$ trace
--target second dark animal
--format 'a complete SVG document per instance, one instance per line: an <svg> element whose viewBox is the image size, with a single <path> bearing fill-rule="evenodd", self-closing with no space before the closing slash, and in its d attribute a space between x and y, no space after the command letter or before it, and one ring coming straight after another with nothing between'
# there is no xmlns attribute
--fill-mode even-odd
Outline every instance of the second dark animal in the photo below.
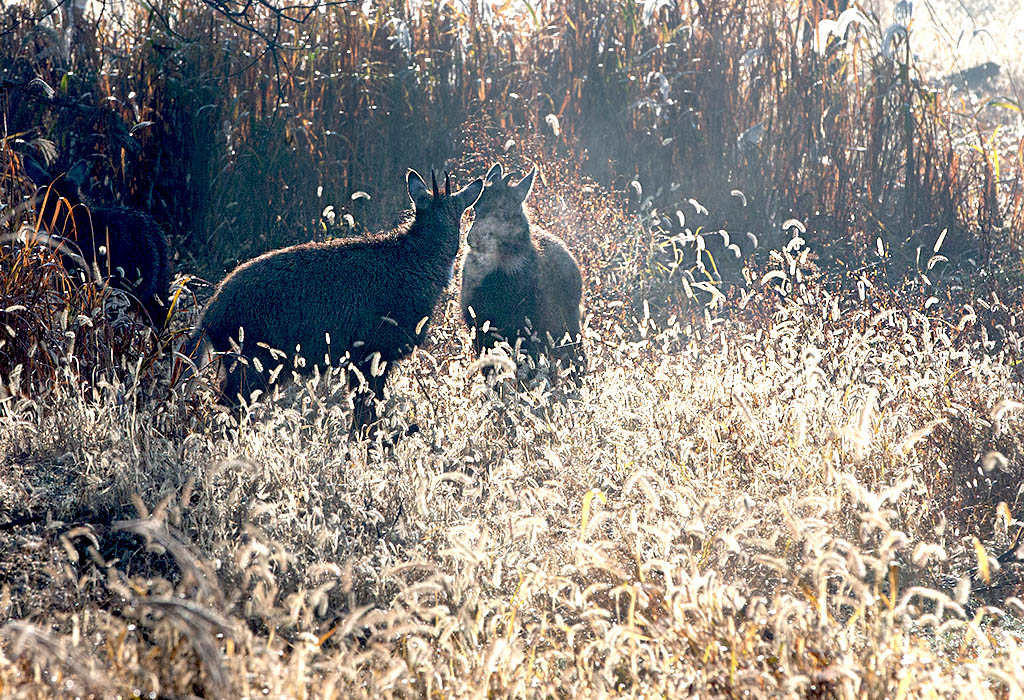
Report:
<svg viewBox="0 0 1024 700"><path fill-rule="evenodd" d="M582 278L578 264L561 239L531 224L524 203L530 193L537 172L536 167L518 183L511 184L512 175L503 175L501 166L496 164L488 171L485 189L475 207L476 218L467 236L468 249L462 265L461 306L465 322L474 332L474 350L478 356L503 341L516 346L535 361L544 353L562 368L571 370L577 381L587 365L581 338Z"/></svg>
<svg viewBox="0 0 1024 700"><path fill-rule="evenodd" d="M993 87L992 80L999 76L1001 69L999 64L989 61L949 74L942 79L943 84L952 86L958 91L975 91Z"/></svg>
<svg viewBox="0 0 1024 700"><path fill-rule="evenodd" d="M165 324L171 270L166 241L158 224L147 214L127 207L102 205L91 202L82 195L81 188L89 173L88 161L80 161L66 172L55 177L30 156L23 156L25 172L38 187L35 198L41 228L51 235L72 242L90 269L94 269L114 287L130 293L145 310L152 324L159 328Z"/></svg>
<svg viewBox="0 0 1024 700"><path fill-rule="evenodd" d="M380 399L391 366L425 340L428 320L447 283L460 245L460 222L463 212L476 201L484 185L480 178L452 195L448 176L442 194L434 177L432 194L415 170L407 174L408 192L414 206L414 218L392 231L363 237L304 243L270 252L240 265L221 282L198 325L206 340L219 353L231 353L234 342L241 361L227 374L222 397L230 404L268 386L268 374L282 363L283 353L301 355L308 363L296 370L308 373L317 364L336 363L346 357L358 372L350 372L350 386L356 391L353 430L360 430L376 418L375 399Z"/></svg>

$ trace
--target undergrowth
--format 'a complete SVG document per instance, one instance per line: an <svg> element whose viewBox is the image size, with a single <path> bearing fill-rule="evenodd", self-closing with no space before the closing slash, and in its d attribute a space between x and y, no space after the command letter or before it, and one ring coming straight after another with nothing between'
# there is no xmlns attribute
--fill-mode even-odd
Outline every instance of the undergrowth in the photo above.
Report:
<svg viewBox="0 0 1024 700"><path fill-rule="evenodd" d="M761 327L718 321L689 343L676 325L630 343L590 326L592 371L577 397L501 393L470 372L469 355L439 343L402 364L390 393L390 421L423 429L394 447L348 440L343 381L326 374L236 421L183 390L132 406L121 399L137 395L116 377L87 392L74 381L59 382L43 406L7 403L0 433L4 461L1 614L13 621L3 628L0 685L10 697L95 695L344 697L653 695L952 696L1002 697L1021 691L1019 565L1005 558L1020 527L1020 385L1004 354L986 356L968 319L958 333L943 315L922 307L874 311L823 291L803 290ZM436 334L461 336L450 319Z"/></svg>

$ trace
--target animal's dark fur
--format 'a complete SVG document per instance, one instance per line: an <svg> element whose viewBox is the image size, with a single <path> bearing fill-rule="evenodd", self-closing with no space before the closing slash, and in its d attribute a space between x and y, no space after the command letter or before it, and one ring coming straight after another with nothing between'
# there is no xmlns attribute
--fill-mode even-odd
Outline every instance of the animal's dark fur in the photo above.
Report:
<svg viewBox="0 0 1024 700"><path fill-rule="evenodd" d="M989 61L971 67L965 70L953 72L942 79L944 84L953 86L959 91L974 91L991 86L991 80L999 76L1001 69L999 64Z"/></svg>
<svg viewBox="0 0 1024 700"><path fill-rule="evenodd" d="M418 174L409 170L407 181L415 212L413 219L391 232L364 237L305 243L273 251L240 265L220 283L200 322L200 328L215 351L227 353L244 328L239 354L251 364L228 373L223 392L227 402L267 386L267 373L282 363L259 343L307 359L307 371L327 357L335 364L346 355L366 380L363 386L353 372L352 386L358 390L353 428L360 428L376 417L373 399L380 398L392 363L409 354L426 337L427 321L449 280L449 273L459 249L461 215L478 197L484 183L478 179L456 194L440 193L435 182L433 197ZM252 364L257 359L266 372L254 375ZM381 361L376 373L372 372L375 356Z"/></svg>
<svg viewBox="0 0 1024 700"><path fill-rule="evenodd" d="M38 187L35 197L41 227L50 234L73 242L90 269L94 268L115 287L131 294L143 307L154 325L162 327L166 318L171 269L165 238L158 224L147 214L130 208L95 204L86 199L81 192L81 186L89 173L86 161L79 162L66 173L54 177L32 158L24 156L25 171Z"/></svg>
<svg viewBox="0 0 1024 700"><path fill-rule="evenodd" d="M586 361L581 342L581 312L582 280L578 264L560 239L531 224L523 204L533 185L535 170L518 183L510 184L510 176L502 176L500 164L489 171L485 188L475 208L476 218L467 238L469 249L463 261L461 305L465 322L474 331L474 350L478 355L503 341L516 345L535 360L544 353L564 367L573 369L577 377L585 368Z"/></svg>

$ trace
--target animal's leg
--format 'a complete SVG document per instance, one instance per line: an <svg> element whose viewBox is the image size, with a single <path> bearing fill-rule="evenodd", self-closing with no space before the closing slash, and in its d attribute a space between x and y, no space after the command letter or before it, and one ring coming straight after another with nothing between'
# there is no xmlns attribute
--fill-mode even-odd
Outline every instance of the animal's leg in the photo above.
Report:
<svg viewBox="0 0 1024 700"><path fill-rule="evenodd" d="M237 409L243 401L247 403L252 402L252 393L259 389L267 392L269 388L267 380L267 365L269 359L263 352L253 357L248 357L243 354L230 351L224 354L220 360L225 379L222 385L221 403Z"/></svg>
<svg viewBox="0 0 1024 700"><path fill-rule="evenodd" d="M221 402L225 405L234 408L238 406L240 401L240 395L243 391L244 379L243 375L246 369L245 364L226 354L220 358L224 378L221 389Z"/></svg>
<svg viewBox="0 0 1024 700"><path fill-rule="evenodd" d="M351 431L360 437L368 437L370 433L370 428L379 418L377 410L377 402L383 400L383 393L387 376L390 371L391 363L375 362L368 359L356 364L356 371L349 370L349 386L353 393L354 410Z"/></svg>
<svg viewBox="0 0 1024 700"><path fill-rule="evenodd" d="M143 307L157 333L161 334L165 328L168 314L168 309L155 294L143 303Z"/></svg>

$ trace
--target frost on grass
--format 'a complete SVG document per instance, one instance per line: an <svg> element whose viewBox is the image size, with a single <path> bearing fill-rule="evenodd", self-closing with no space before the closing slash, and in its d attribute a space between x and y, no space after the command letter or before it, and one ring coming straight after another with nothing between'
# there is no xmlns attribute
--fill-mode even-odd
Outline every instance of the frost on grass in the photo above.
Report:
<svg viewBox="0 0 1024 700"><path fill-rule="evenodd" d="M391 421L423 427L392 449L346 438L347 411L327 375L235 424L190 394L125 406L123 385L90 396L58 383L45 408L21 403L0 421L0 509L6 521L36 515L39 523L9 527L0 541L0 616L10 620L0 643L0 683L15 696L38 697L129 688L166 695L363 697L648 695L1001 696L1022 690L1014 564L997 560L1017 531L1021 391L1010 364L959 343L953 325L922 310L864 308L819 294L782 306L767 324L716 323L698 343L652 334L637 344L592 336L594 370L576 397L497 392L469 373L469 359L419 356L402 366L391 395Z"/></svg>

